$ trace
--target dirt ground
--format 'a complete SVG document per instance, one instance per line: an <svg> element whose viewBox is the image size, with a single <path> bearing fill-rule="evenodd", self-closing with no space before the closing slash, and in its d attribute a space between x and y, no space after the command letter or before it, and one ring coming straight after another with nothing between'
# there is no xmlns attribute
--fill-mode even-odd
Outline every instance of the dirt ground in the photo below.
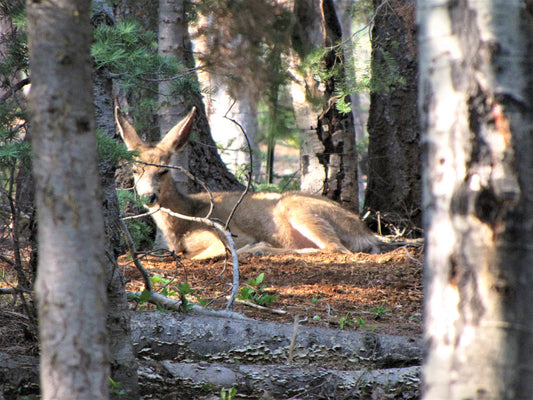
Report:
<svg viewBox="0 0 533 400"><path fill-rule="evenodd" d="M248 257L240 260L240 287L247 286L255 291L257 298L264 294L277 297L264 309L254 307L255 302L245 295L246 304L238 300L234 310L254 319L284 322L293 322L296 315L301 323L347 329L370 330L378 333L411 336L421 336L422 304L422 248L409 246L400 248L388 253L373 255L360 253L352 255L319 253L303 255L299 254ZM198 297L212 309L224 309L231 290L232 274L231 265L226 265L224 260L199 261L181 260L170 257L147 256L142 257L142 263L155 279L153 288L178 293L179 283L188 282L194 292L186 297L192 302L198 302ZM141 276L131 261L126 257L121 257L120 264L128 281L127 290L140 291L143 287ZM251 280L257 279L260 274L264 274L262 283L258 285L245 284ZM151 307L144 303L136 307Z"/></svg>
<svg viewBox="0 0 533 400"><path fill-rule="evenodd" d="M240 260L240 287L247 286L255 289L257 296L272 295L276 298L264 308L256 308L253 299L248 298L246 304L238 299L234 310L254 319L282 322L293 322L296 315L301 324L328 327L373 331L377 333L410 336L421 336L422 304L422 252L421 247L400 247L389 253L374 255L360 253L352 255L320 253L303 255L299 254L248 257ZM206 302L209 309L224 309L231 291L232 269L224 260L192 261L169 256L161 257L147 255L141 257L142 263L154 279L153 286L160 291L165 290L178 298L179 283L188 282L194 292L186 296L192 303ZM2 295L0 299L0 347L15 353L35 353L37 349L35 325L31 323L20 303L14 303L12 295ZM127 256L121 256L119 263L128 281L127 290L140 291L144 288L140 273ZM6 277L15 276L10 265L0 260L1 287L9 287ZM264 273L263 283L255 286L246 283L256 278ZM131 302L132 308L153 308L153 305Z"/></svg>

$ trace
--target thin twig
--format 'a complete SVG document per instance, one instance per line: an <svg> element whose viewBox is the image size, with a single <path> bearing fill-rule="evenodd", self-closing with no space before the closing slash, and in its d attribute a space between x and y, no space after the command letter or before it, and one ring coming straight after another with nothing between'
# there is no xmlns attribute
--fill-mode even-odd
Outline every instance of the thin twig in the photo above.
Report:
<svg viewBox="0 0 533 400"><path fill-rule="evenodd" d="M417 259L411 255L407 249L407 247L403 247L406 254L408 258L416 263L416 264L421 265L422 265L422 262Z"/></svg>
<svg viewBox="0 0 533 400"><path fill-rule="evenodd" d="M122 217L122 220L127 220L140 218L152 215L159 211L159 208L153 210L151 210L145 213Z"/></svg>
<svg viewBox="0 0 533 400"><path fill-rule="evenodd" d="M140 261L134 243L123 219L120 219L121 226L127 241L129 250L135 265L142 275L145 286L145 291L149 291L150 297L148 301L164 308L165 309L179 311L181 307L182 303L180 300L176 300L165 296L158 293L153 290L148 272L144 267ZM130 299L136 299L142 294L140 293L127 292Z"/></svg>
<svg viewBox="0 0 533 400"><path fill-rule="evenodd" d="M25 86L29 84L30 84L30 78L25 78L15 84L10 88L6 92L3 96L0 97L0 103L3 103L10 97Z"/></svg>
<svg viewBox="0 0 533 400"><path fill-rule="evenodd" d="M3 255L0 255L0 260L1 260L11 265L11 266L15 266L15 262L9 258Z"/></svg>
<svg viewBox="0 0 533 400"><path fill-rule="evenodd" d="M236 100L234 100L230 107L227 111L224 117L238 126L241 130L246 140L248 149L250 162L250 166L248 174L247 184L245 189L238 200L235 204L231 212L228 217L225 225L225 229L228 229L230 222L238 207L241 203L246 195L249 191L251 184L253 172L253 155L249 139L242 125L233 119L227 116L227 115L231 110L236 102Z"/></svg>
<svg viewBox="0 0 533 400"><path fill-rule="evenodd" d="M150 297L148 301L161 307L166 310L181 311L182 302L163 295L154 291L150 291ZM127 292L128 298L132 300L137 300L143 293L135 292Z"/></svg>
<svg viewBox="0 0 533 400"><path fill-rule="evenodd" d="M243 305L263 311L265 311L269 312L273 314L284 315L289 314L285 311L280 309L275 309L259 305L250 301L237 299L236 303Z"/></svg>
<svg viewBox="0 0 533 400"><path fill-rule="evenodd" d="M299 320L299 316L295 314L294 318L293 327L293 331L290 344L288 358L288 364L291 364L293 360L294 351L296 343L298 328Z"/></svg>

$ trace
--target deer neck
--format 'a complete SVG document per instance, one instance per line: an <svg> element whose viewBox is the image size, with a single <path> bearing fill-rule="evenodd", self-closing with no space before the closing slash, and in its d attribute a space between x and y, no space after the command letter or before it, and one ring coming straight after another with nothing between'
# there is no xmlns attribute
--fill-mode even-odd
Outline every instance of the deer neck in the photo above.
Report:
<svg viewBox="0 0 533 400"><path fill-rule="evenodd" d="M183 240L184 236L187 234L191 227L191 222L173 216L161 210L152 215L158 227L162 232L167 242L169 249L179 252L184 251ZM169 209L176 213L187 215L194 215L194 211L197 206L195 200L179 191L170 174L162 181L159 205L160 207Z"/></svg>

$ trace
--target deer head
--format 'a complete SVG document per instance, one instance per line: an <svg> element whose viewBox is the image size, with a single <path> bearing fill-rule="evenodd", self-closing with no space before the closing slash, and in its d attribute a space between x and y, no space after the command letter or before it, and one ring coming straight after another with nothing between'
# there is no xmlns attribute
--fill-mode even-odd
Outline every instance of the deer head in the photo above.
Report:
<svg viewBox="0 0 533 400"><path fill-rule="evenodd" d="M173 154L185 146L191 132L196 108L193 108L185 118L177 124L156 144L145 143L139 136L131 124L121 114L117 107L115 115L120 134L128 149L139 153L138 160L133 169L134 180L137 193L147 199L146 206L149 208L157 206L161 198L161 192L164 184L170 184L172 179L169 173L168 165Z"/></svg>

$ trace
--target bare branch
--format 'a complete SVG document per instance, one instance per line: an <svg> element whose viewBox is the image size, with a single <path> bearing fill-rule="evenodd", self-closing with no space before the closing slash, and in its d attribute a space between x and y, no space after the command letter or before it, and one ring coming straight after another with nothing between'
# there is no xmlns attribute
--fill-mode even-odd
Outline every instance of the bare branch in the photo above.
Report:
<svg viewBox="0 0 533 400"><path fill-rule="evenodd" d="M152 210L145 213L122 217L122 220L127 220L140 218L154 214L160 210L159 208Z"/></svg>
<svg viewBox="0 0 533 400"><path fill-rule="evenodd" d="M138 254L136 250L135 245L132 238L130 233L123 219L121 217L120 220L121 228L125 236L128 247L129 252L137 269L139 270L142 276L145 285L145 289L151 293L153 292L149 275L147 271L141 263L138 257Z"/></svg>
<svg viewBox="0 0 533 400"><path fill-rule="evenodd" d="M231 111L236 101L235 99L227 111L224 117L238 126L241 130L246 140L248 149L250 162L250 166L248 174L247 185L245 189L241 195L239 199L234 206L227 220L225 225L225 229L228 229L231 220L238 207L241 203L246 195L249 191L251 184L252 177L253 171L253 156L251 147L249 139L242 125L233 119L226 115Z"/></svg>
<svg viewBox="0 0 533 400"><path fill-rule="evenodd" d="M148 301L151 303L161 307L167 310L178 311L182 311L182 307L181 309L182 302L160 294L154 291L150 291L150 297ZM139 292L127 292L128 298L132 300L136 300L137 298L143 294Z"/></svg>
<svg viewBox="0 0 533 400"><path fill-rule="evenodd" d="M13 85L4 95L0 97L0 103L2 103L6 101L9 97L13 96L16 92L20 90L25 86L29 84L30 84L30 78L25 78Z"/></svg>

